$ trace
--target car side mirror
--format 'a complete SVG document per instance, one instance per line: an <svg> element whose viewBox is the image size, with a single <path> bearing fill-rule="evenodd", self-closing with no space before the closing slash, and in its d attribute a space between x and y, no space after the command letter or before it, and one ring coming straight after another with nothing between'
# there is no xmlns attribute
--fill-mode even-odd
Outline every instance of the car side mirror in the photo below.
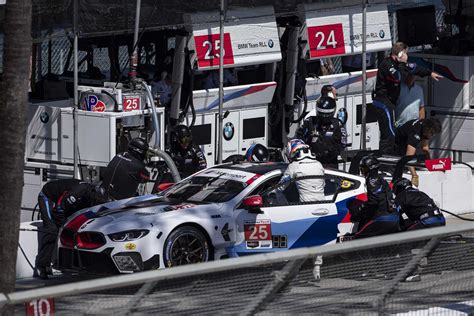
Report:
<svg viewBox="0 0 474 316"><path fill-rule="evenodd" d="M163 183L158 185L158 190L156 191L161 192L167 190L169 188L175 184L176 183Z"/></svg>
<svg viewBox="0 0 474 316"><path fill-rule="evenodd" d="M263 198L259 195L251 195L253 196L249 196L243 199L242 203L244 206L244 208L251 212L255 212L259 213L261 212L260 207L264 206L263 205Z"/></svg>

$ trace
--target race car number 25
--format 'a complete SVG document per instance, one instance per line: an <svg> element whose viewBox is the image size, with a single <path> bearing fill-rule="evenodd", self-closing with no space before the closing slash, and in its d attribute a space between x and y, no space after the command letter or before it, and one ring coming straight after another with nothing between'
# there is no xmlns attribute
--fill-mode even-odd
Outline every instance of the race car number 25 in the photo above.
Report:
<svg viewBox="0 0 474 316"><path fill-rule="evenodd" d="M200 35L194 37L195 41L196 51L197 55L197 59L199 68L204 68L211 67L219 65L220 53L220 34L212 34L210 35ZM224 65L234 64L234 59L231 40L231 37L229 33L224 33L224 40L223 53Z"/></svg>
<svg viewBox="0 0 474 316"><path fill-rule="evenodd" d="M270 220L258 220L254 222L246 222L244 225L245 240L250 241L268 240L272 240L271 228L271 224Z"/></svg>
<svg viewBox="0 0 474 316"><path fill-rule="evenodd" d="M308 40L310 47L310 57L312 58L328 56L334 55L345 54L345 49L343 27L342 22L337 24L333 24L314 26L308 27L307 31L308 33Z"/></svg>

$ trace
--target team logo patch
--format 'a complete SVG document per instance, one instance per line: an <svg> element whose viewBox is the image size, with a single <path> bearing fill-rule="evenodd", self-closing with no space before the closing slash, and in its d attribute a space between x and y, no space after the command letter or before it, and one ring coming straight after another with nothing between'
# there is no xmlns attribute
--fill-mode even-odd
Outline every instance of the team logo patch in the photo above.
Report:
<svg viewBox="0 0 474 316"><path fill-rule="evenodd" d="M136 244L132 243L129 243L125 244L125 249L128 250L132 251L136 249Z"/></svg>
<svg viewBox="0 0 474 316"><path fill-rule="evenodd" d="M268 45L271 49L272 47L273 49L274 43L272 39L269 39L268 41Z"/></svg>
<svg viewBox="0 0 474 316"><path fill-rule="evenodd" d="M379 33L379 37L383 39L385 36L385 32L382 30L380 30Z"/></svg>
<svg viewBox="0 0 474 316"><path fill-rule="evenodd" d="M232 123L231 122L227 122L224 127L223 129L223 133L224 139L228 141L232 139L234 135L235 129Z"/></svg>
<svg viewBox="0 0 474 316"><path fill-rule="evenodd" d="M347 180L343 180L341 184L341 188L345 189L350 188L353 184L352 182Z"/></svg>
<svg viewBox="0 0 474 316"><path fill-rule="evenodd" d="M88 96L87 96L85 101L86 103L86 109L87 111L98 112L104 112L106 109L105 103L99 100L97 96L95 95L90 95Z"/></svg>
<svg viewBox="0 0 474 316"><path fill-rule="evenodd" d="M46 112L42 112L40 115L40 119L42 123L47 123L49 120L49 114Z"/></svg>

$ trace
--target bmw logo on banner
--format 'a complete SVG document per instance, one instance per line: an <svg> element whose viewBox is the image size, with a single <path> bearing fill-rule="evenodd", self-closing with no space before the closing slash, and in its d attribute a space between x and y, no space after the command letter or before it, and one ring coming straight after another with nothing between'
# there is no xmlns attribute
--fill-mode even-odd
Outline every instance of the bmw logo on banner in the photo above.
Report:
<svg viewBox="0 0 474 316"><path fill-rule="evenodd" d="M224 125L223 132L224 139L228 141L232 139L234 135L234 131L235 131L233 124L230 122L228 122Z"/></svg>
<svg viewBox="0 0 474 316"><path fill-rule="evenodd" d="M47 123L49 120L49 114L46 112L42 112L40 115L40 119L42 123Z"/></svg>

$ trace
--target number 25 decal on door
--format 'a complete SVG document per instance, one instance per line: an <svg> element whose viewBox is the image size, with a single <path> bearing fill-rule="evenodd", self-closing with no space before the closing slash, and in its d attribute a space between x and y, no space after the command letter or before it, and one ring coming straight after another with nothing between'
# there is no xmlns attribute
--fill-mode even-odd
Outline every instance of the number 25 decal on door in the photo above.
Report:
<svg viewBox="0 0 474 316"><path fill-rule="evenodd" d="M266 219L258 220L254 222L250 222L248 221L244 223L244 228L245 240L248 241L272 240L271 229L271 221Z"/></svg>

